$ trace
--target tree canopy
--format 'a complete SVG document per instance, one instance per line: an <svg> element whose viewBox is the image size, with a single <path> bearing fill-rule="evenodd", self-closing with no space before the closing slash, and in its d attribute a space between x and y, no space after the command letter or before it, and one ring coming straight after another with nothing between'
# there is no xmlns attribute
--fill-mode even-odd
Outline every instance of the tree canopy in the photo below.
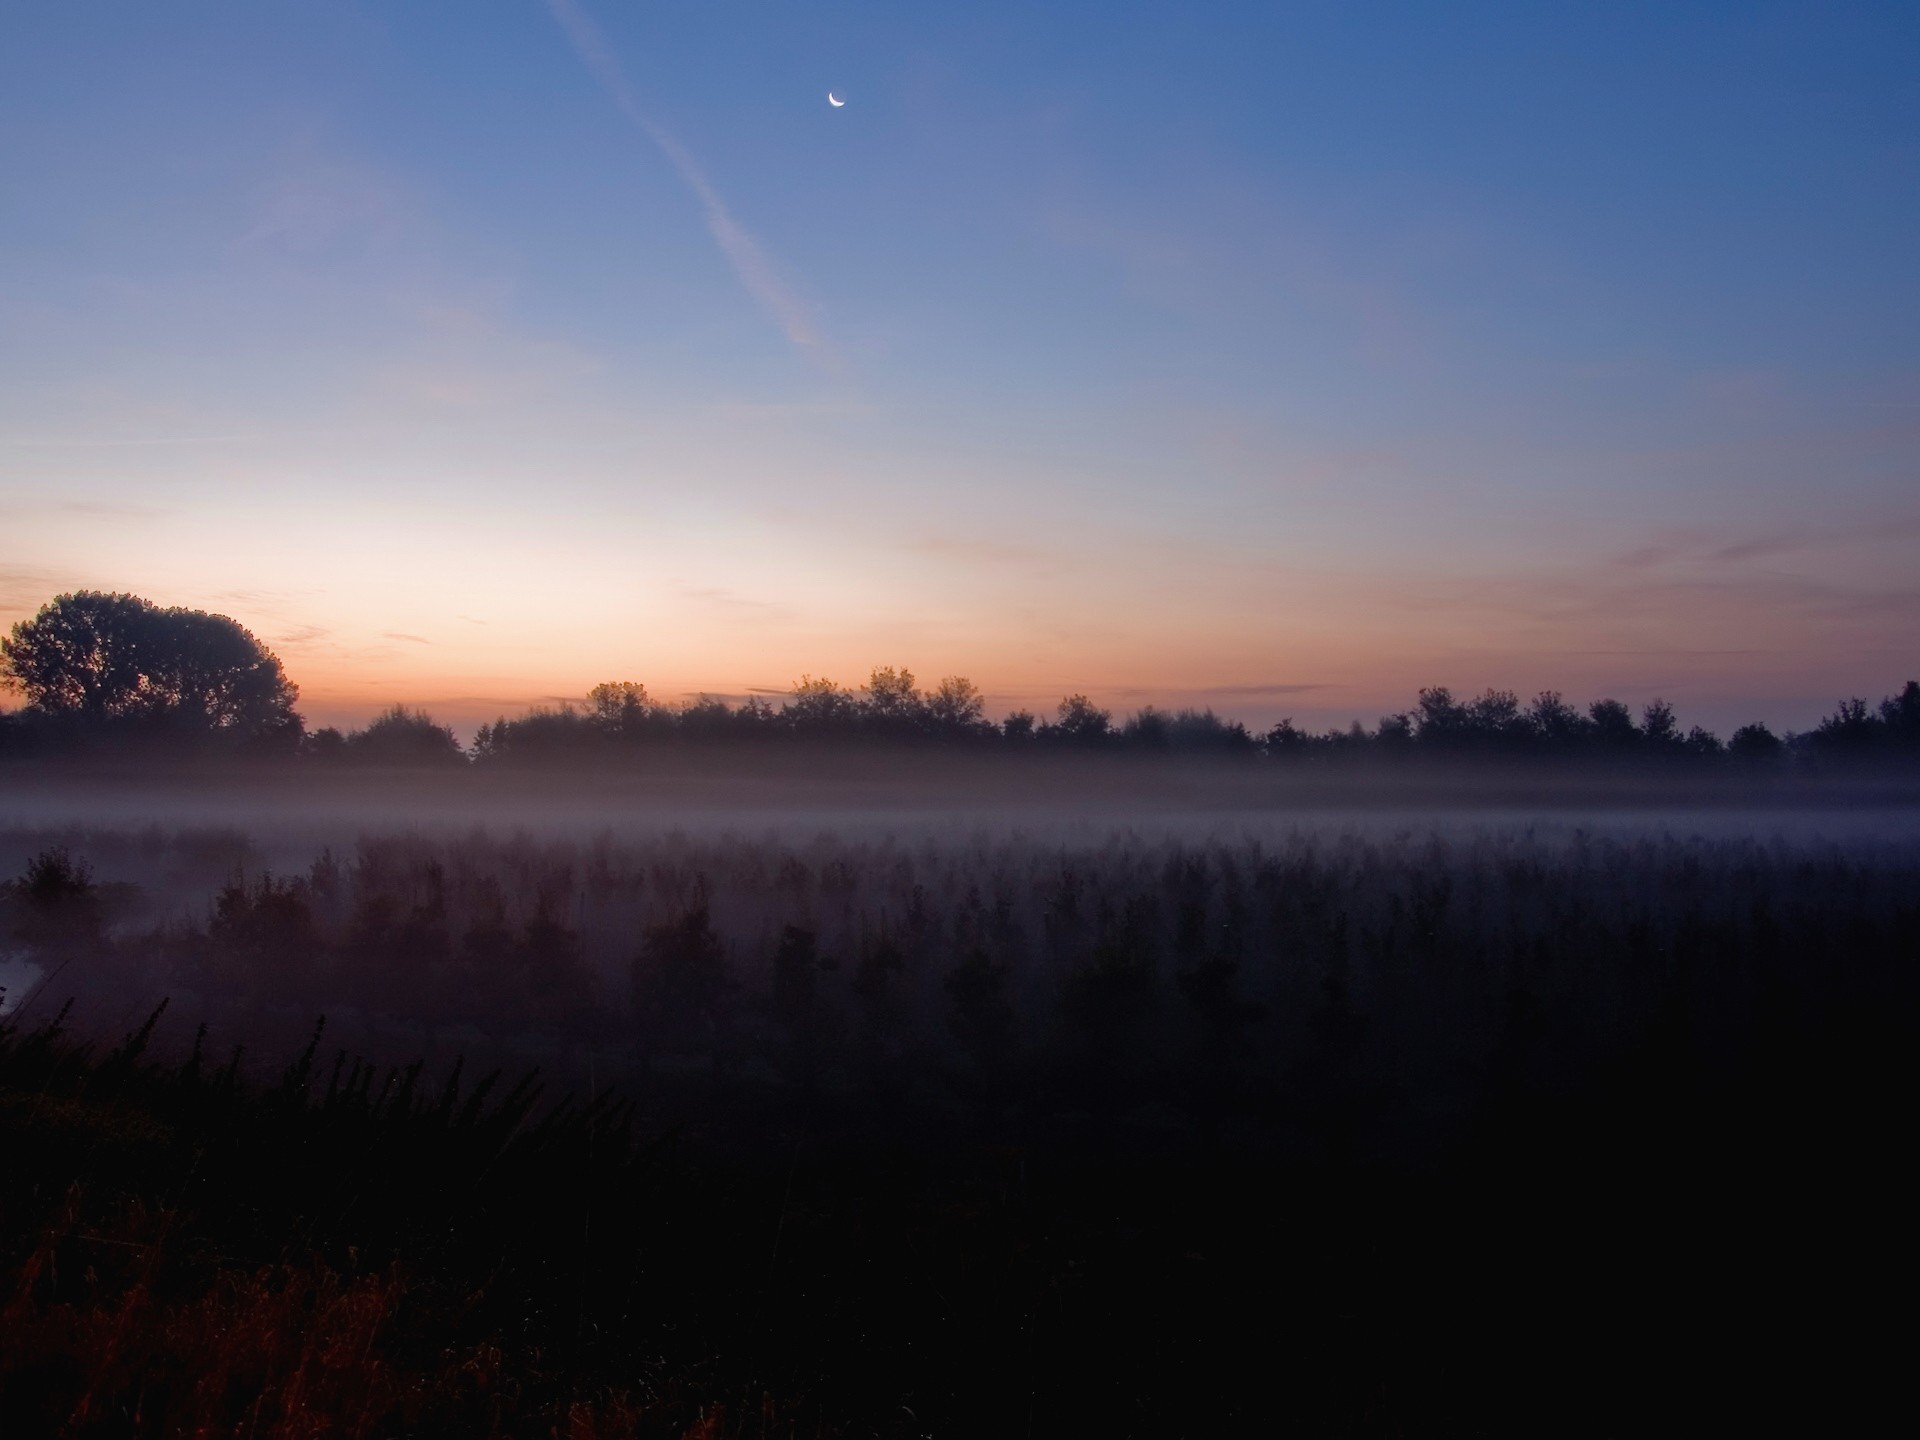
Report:
<svg viewBox="0 0 1920 1440"><path fill-rule="evenodd" d="M1671 704L1655 698L1638 713L1611 697L1579 709L1551 690L1524 704L1514 691L1493 689L1468 699L1441 685L1423 689L1406 712L1313 734L1284 718L1261 735L1206 708L1164 711L1150 704L1123 719L1079 693L1063 696L1050 720L1020 708L994 722L979 686L954 674L923 691L906 667L877 666L859 688L803 674L778 705L758 692L736 703L709 694L681 703L663 702L634 680L609 681L584 698L479 727L469 752L452 730L418 710L394 705L360 730L306 732L281 663L244 627L227 617L110 592L76 591L56 597L0 640L0 686L25 693L26 709L0 712L0 757L43 755L77 740L203 742L296 753L313 761L394 765L578 763L634 758L663 745L715 743L938 746L1017 751L1248 757L1295 766L1520 761L1532 765L1718 767L1734 773L1790 769L1805 774L1920 766L1920 681L1872 705L1862 698L1846 699L1814 730L1777 736L1760 723L1741 727L1725 742L1699 726L1683 730Z"/></svg>
<svg viewBox="0 0 1920 1440"><path fill-rule="evenodd" d="M26 693L29 713L64 722L178 734L296 742L303 725L293 708L298 692L275 657L247 630L231 618L181 607L163 608L131 594L78 591L56 597L0 641L0 676Z"/></svg>
<svg viewBox="0 0 1920 1440"><path fill-rule="evenodd" d="M467 757L453 731L437 723L423 711L397 704L385 710L363 729L347 735L343 742L346 753L352 757L374 763L404 765L460 765L466 763Z"/></svg>

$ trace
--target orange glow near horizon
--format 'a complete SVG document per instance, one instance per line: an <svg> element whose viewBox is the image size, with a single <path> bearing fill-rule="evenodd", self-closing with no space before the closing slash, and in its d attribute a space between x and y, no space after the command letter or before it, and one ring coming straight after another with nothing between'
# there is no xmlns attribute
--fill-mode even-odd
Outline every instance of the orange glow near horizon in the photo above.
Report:
<svg viewBox="0 0 1920 1440"><path fill-rule="evenodd" d="M125 515L25 515L45 568L7 577L0 625L26 617L58 591L114 588L235 617L282 658L310 724L353 727L395 702L422 707L463 734L496 717L580 697L601 680L639 680L664 704L708 694L783 693L804 673L857 688L877 664L908 667L925 687L952 673L975 680L996 715L1021 707L1047 716L1063 695L1080 692L1113 709L1207 707L1261 729L1284 715L1317 728L1408 709L1422 685L1563 692L1570 701L1669 699L1687 722L1722 730L1753 721L1804 729L1845 695L1889 693L1910 676L1909 638L1899 606L1876 611L1819 574L1845 571L1860 586L1897 584L1902 534L1808 542L1792 555L1799 577L1687 537L1623 553L1573 551L1560 565L1471 573L1405 561L1390 568L1278 559L1246 547L1085 526L1073 541L999 546L750 517L726 532L695 516L601 514L591 526L549 515L503 521L389 506L367 518L228 511L212 526L193 510Z"/></svg>
<svg viewBox="0 0 1920 1440"><path fill-rule="evenodd" d="M1422 685L1446 685L1464 697L1488 688L1514 689L1524 698L1551 688L1579 705L1609 695L1639 706L1659 695L1676 704L1685 721L1723 730L1758 719L1780 728L1805 728L1845 694L1896 689L1904 678L1891 644L1876 669L1886 674L1862 683L1865 655L1817 652L1817 626L1791 638L1804 648L1796 687L1832 700L1783 694L1778 654L1736 644L1742 617L1736 611L1698 619L1691 645L1648 647L1627 619L1595 616L1580 624L1430 615L1417 628L1404 617L1355 617L1350 630L1316 629L1304 620L1263 626L1244 616L1197 641L1172 618L1135 629L1085 620L1072 637L1001 635L964 642L927 623L924 644L915 645L911 625L876 627L859 639L818 630L796 635L723 624L646 639L610 626L551 640L534 624L482 627L448 642L395 630L278 645L311 724L356 725L395 702L419 706L464 734L499 716L581 700L594 683L639 680L659 703L679 704L706 693L737 701L752 693L778 700L804 674L858 689L878 664L910 669L923 689L954 673L980 685L995 716L1026 708L1046 717L1065 694L1083 693L1121 714L1146 706L1210 708L1262 730L1284 715L1317 729L1409 709Z"/></svg>
<svg viewBox="0 0 1920 1440"><path fill-rule="evenodd" d="M1093 500L1033 466L980 480L947 462L920 465L912 500L897 499L899 471L833 475L798 447L776 469L818 502L799 510L755 489L764 446L740 452L704 431L670 455L589 459L527 504L508 503L521 472L498 462L474 482L430 469L384 485L359 451L339 460L348 481L328 477L313 458L269 489L240 483L286 459L236 457L190 482L156 478L138 502L63 500L11 506L8 536L33 565L0 571L0 624L11 624L66 589L111 589L233 616L282 658L311 724L357 725L391 703L417 704L460 731L621 678L643 682L659 699L785 691L803 672L857 687L877 664L908 667L928 686L949 673L973 678L996 709L1049 713L1065 693L1084 693L1110 708L1205 706L1261 729L1284 715L1313 727L1373 720L1413 705L1418 688L1560 690L1572 701L1669 699L1687 723L1806 728L1844 695L1889 693L1911 676L1912 605L1906 578L1914 523L1745 527L1517 520L1500 495L1459 495L1442 521L1305 489L1266 497L1233 524ZM74 495L102 462L74 462Z"/></svg>

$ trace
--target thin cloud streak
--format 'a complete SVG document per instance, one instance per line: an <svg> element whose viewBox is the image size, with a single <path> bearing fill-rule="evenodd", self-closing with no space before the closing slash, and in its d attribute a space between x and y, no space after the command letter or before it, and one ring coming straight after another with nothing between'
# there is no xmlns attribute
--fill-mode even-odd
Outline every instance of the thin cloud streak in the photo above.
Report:
<svg viewBox="0 0 1920 1440"><path fill-rule="evenodd" d="M1841 528L1810 526L1782 529L1741 540L1722 540L1701 529L1678 530L1656 541L1617 556L1612 563L1617 570L1642 570L1684 562L1733 564L1755 560L1764 560L1843 545L1893 540L1920 535L1920 516L1895 515L1876 518L1871 524Z"/></svg>
<svg viewBox="0 0 1920 1440"><path fill-rule="evenodd" d="M674 594L722 613L771 620L789 620L795 617L790 606L744 595L724 587L714 586L696 586L678 582L671 587Z"/></svg>
<svg viewBox="0 0 1920 1440"><path fill-rule="evenodd" d="M1347 688L1340 684L1332 682L1305 683L1231 684L1200 688L1194 693L1251 697L1299 694L1330 689Z"/></svg>
<svg viewBox="0 0 1920 1440"><path fill-rule="evenodd" d="M257 443L264 437L256 434L204 434L200 435L169 435L121 438L79 437L0 437L0 444L10 448L45 450L84 450L241 445Z"/></svg>
<svg viewBox="0 0 1920 1440"><path fill-rule="evenodd" d="M814 325L809 306L780 280L773 264L754 237L740 225L687 148L641 109L618 61L598 26L575 0L548 0L550 9L584 63L619 109L664 155L700 203L710 233L734 267L743 285L778 323L791 343L802 349L824 354L823 343Z"/></svg>
<svg viewBox="0 0 1920 1440"><path fill-rule="evenodd" d="M1022 543L937 535L909 541L907 548L912 552L962 563L1027 568L1059 565L1062 557L1054 552Z"/></svg>

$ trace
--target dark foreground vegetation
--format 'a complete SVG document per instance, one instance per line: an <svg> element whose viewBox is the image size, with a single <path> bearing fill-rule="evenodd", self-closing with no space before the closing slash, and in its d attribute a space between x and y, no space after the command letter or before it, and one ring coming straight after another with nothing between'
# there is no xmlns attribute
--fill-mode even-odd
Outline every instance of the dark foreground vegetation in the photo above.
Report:
<svg viewBox="0 0 1920 1440"><path fill-rule="evenodd" d="M1911 1264L1913 1052L1920 995L1920 853L1912 842L1723 841L1479 830L1374 836L741 838L376 837L274 876L246 836L141 832L8 837L25 862L2 900L12 956L40 979L0 1030L0 1433L92 1435L804 1435L1629 1434L1742 1430L1759 1420L1849 1431L1899 1399Z"/></svg>

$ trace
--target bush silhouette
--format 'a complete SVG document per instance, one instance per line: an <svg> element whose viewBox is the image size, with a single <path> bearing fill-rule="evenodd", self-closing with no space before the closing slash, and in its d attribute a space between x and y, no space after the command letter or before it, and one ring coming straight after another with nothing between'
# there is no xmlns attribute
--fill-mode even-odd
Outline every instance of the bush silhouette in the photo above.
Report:
<svg viewBox="0 0 1920 1440"><path fill-rule="evenodd" d="M427 713L397 704L384 711L365 728L345 735L342 751L345 758L359 763L396 765L458 766L465 764L468 758L451 729L437 724Z"/></svg>
<svg viewBox="0 0 1920 1440"><path fill-rule="evenodd" d="M148 736L183 741L217 739L292 750L303 728L293 708L298 693L275 658L250 632L228 617L179 607L164 609L133 595L80 590L54 598L0 641L0 676L25 692L30 714L82 735Z"/></svg>

